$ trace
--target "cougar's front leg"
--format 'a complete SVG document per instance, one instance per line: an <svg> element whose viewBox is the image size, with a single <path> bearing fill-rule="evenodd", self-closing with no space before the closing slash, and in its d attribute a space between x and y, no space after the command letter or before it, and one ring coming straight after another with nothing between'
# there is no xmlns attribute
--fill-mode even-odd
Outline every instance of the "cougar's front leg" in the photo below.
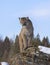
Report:
<svg viewBox="0 0 50 65"><path fill-rule="evenodd" d="M24 48L22 49L25 50L28 46L28 42L27 37L24 33L22 36Z"/></svg>
<svg viewBox="0 0 50 65"><path fill-rule="evenodd" d="M20 51L22 54L23 50L23 42L22 37L20 32L19 39L19 43Z"/></svg>

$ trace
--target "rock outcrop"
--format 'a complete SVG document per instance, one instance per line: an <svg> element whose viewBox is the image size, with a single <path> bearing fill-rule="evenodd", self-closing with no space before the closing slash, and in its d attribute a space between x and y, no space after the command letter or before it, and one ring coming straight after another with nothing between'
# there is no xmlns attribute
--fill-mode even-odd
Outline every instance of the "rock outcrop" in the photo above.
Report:
<svg viewBox="0 0 50 65"><path fill-rule="evenodd" d="M18 54L14 56L10 61L10 65L33 65L32 59L31 59L27 57L23 57L22 55Z"/></svg>
<svg viewBox="0 0 50 65"><path fill-rule="evenodd" d="M19 53L12 57L9 61L10 65L33 65L33 53L31 52L34 52L33 46L32 48L28 48L25 52L26 53L21 54Z"/></svg>

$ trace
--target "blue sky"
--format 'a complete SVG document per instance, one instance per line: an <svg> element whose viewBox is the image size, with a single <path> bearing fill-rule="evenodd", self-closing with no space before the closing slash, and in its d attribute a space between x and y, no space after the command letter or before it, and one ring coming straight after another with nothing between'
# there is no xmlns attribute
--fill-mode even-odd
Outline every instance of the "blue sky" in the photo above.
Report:
<svg viewBox="0 0 50 65"><path fill-rule="evenodd" d="M35 37L39 32L41 40L45 35L45 37L48 36L50 40L50 0L0 0L0 37L1 35L4 39L5 36L8 36L10 38L15 38L16 35L19 35L21 28L20 22L19 22L18 18L21 17L26 16L27 17L28 16L32 21L34 28L34 33Z"/></svg>

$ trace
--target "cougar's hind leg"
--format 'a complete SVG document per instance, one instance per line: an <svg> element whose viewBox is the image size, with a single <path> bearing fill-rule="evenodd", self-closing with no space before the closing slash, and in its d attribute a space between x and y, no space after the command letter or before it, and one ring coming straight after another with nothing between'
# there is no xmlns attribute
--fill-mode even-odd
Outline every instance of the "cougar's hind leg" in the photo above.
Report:
<svg viewBox="0 0 50 65"><path fill-rule="evenodd" d="M33 38L29 37L28 42L28 47L31 47L32 45L32 39Z"/></svg>

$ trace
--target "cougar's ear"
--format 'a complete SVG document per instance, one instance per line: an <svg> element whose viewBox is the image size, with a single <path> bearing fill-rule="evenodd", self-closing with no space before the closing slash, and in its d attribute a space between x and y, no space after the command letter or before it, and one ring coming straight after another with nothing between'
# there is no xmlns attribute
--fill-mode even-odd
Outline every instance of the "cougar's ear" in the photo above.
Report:
<svg viewBox="0 0 50 65"><path fill-rule="evenodd" d="M30 17L26 17L27 21L29 18Z"/></svg>
<svg viewBox="0 0 50 65"><path fill-rule="evenodd" d="M20 16L19 19L20 21Z"/></svg>

